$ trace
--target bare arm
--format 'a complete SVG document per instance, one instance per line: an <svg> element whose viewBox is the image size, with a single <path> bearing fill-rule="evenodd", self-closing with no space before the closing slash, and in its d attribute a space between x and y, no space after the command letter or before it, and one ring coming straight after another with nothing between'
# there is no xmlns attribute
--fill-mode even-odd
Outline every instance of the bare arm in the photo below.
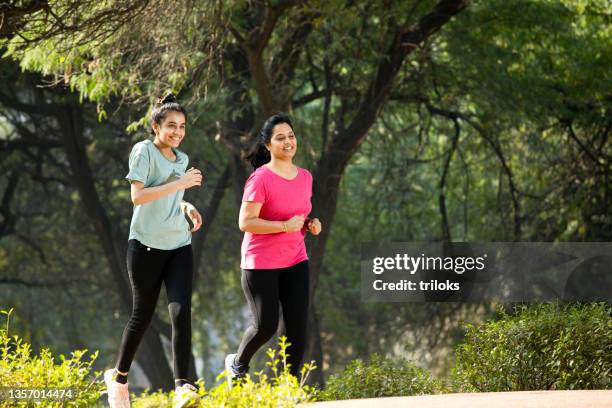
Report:
<svg viewBox="0 0 612 408"><path fill-rule="evenodd" d="M191 168L179 179L159 186L151 187L144 187L144 183L139 181L133 181L131 184L131 198L134 205L139 205L154 201L160 198L180 190L190 188L194 186L200 186L202 181L202 176L199 170Z"/></svg>
<svg viewBox="0 0 612 408"><path fill-rule="evenodd" d="M267 234L283 232L293 232L300 231L304 224L305 217L302 215L297 215L286 221L271 221L260 218L259 216L262 205L262 203L244 201L241 206L239 216L239 229L244 232L249 232L257 234Z"/></svg>
<svg viewBox="0 0 612 408"><path fill-rule="evenodd" d="M173 193L180 190L180 184L177 179L176 181L158 186L145 188L144 183L137 181L132 182L131 187L131 197L134 205L139 205L154 201L162 197Z"/></svg>
<svg viewBox="0 0 612 408"><path fill-rule="evenodd" d="M181 203L181 210L185 215L189 217L193 226L190 232L195 232L199 230L202 225L203 220L201 215L194 205L188 202L183 200Z"/></svg>

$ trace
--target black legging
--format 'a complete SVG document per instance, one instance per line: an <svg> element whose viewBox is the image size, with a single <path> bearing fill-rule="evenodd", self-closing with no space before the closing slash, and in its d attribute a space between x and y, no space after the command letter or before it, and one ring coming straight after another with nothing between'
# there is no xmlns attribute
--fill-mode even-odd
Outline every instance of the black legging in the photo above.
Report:
<svg viewBox="0 0 612 408"><path fill-rule="evenodd" d="M131 316L124 330L118 358L117 370L121 372L128 372L142 338L153 317L162 284L166 287L170 317L172 325L172 342L174 373L175 379L187 379L189 363L191 352L191 302L193 271L193 257L191 245L184 246L173 250L161 250L147 247L136 240L132 239L128 243L127 260L128 272L132 288L133 300L133 307Z"/></svg>
<svg viewBox="0 0 612 408"><path fill-rule="evenodd" d="M290 369L291 373L299 378L298 374L305 347L309 294L309 266L308 261L304 261L290 267L278 269L268 269L242 270L241 283L253 317L253 323L245 332L234 362L240 366L247 366L255 352L267 342L276 333L279 320L279 301L282 308L283 318L285 325L287 342L291 344L287 350L288 355L287 362L291 365Z"/></svg>

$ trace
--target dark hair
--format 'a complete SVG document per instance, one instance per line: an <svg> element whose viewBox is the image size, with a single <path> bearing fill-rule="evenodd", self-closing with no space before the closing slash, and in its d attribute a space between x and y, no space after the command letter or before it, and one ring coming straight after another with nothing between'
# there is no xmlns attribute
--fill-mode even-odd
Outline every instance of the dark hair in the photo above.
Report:
<svg viewBox="0 0 612 408"><path fill-rule="evenodd" d="M166 117L169 112L177 112L182 113L187 119L187 114L185 110L177 101L176 97L172 93L168 93L167 95L162 98L157 98L156 102L152 110L151 117L150 131L152 135L156 135L155 134L152 127L153 123L160 125Z"/></svg>
<svg viewBox="0 0 612 408"><path fill-rule="evenodd" d="M279 124L286 123L293 129L293 126L289 117L289 116L283 113L279 113L268 118L264 123L259 133L256 144L249 154L246 156L246 160L250 162L254 169L255 169L267 163L271 160L271 155L265 145L270 143L274 127Z"/></svg>

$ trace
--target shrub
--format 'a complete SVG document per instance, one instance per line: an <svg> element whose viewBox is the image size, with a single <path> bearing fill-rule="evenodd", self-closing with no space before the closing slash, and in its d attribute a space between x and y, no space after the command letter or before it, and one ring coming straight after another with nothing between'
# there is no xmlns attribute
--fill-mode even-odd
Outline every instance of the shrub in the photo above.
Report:
<svg viewBox="0 0 612 408"><path fill-rule="evenodd" d="M514 316L503 313L499 320L487 322L478 326L468 325L465 342L457 348L456 365L453 371L453 380L456 387L464 391L501 391L567 389L611 389L612 359L612 333L611 306L605 303L561 305L555 304L543 304L531 307L522 306L517 308Z"/></svg>
<svg viewBox="0 0 612 408"><path fill-rule="evenodd" d="M253 381L253 377L249 375L229 390L226 381L208 391L206 390L203 381L198 383L201 400L201 407L250 408L294 407L298 404L312 401L314 393L312 389L303 385L308 374L315 366L307 363L301 370L302 375L300 380L290 374L286 359L286 349L290 344L286 342L286 338L280 337L279 351L267 350L269 360L267 364L273 375L269 377L261 371L254 374L257 381ZM172 393L167 394L160 392L146 394L134 399L132 404L133 408L172 408ZM225 373L221 373L217 379L225 378Z"/></svg>
<svg viewBox="0 0 612 408"><path fill-rule="evenodd" d="M61 354L57 363L48 349L42 349L38 355L32 355L31 346L16 335L9 336L9 322L11 312L2 311L7 317L6 329L0 329L0 350L2 359L0 363L0 383L3 387L20 388L43 387L71 388L77 391L73 399L62 402L44 402L45 407L105 407L106 398L99 398L105 386L100 377L102 373L95 373L92 378L91 367L97 356L97 352L93 353L88 360L84 360L86 350L74 351L69 359ZM225 381L207 392L203 382L199 382L199 392L202 399L202 407L248 408L253 407L293 407L300 403L313 401L314 391L303 384L308 374L315 366L310 364L304 365L300 381L291 375L286 360L286 349L289 345L284 337L280 339L280 352L268 350L269 363L272 374L271 378L262 372L255 373L256 381L250 376L229 390ZM172 393L157 392L146 393L138 397L132 397L132 407L137 408L172 408ZM0 397L0 407L19 406L17 402L4 402ZM224 372L218 378L225 378Z"/></svg>
<svg viewBox="0 0 612 408"><path fill-rule="evenodd" d="M17 335L9 335L9 326L11 311L1 311L0 313L6 316L6 326L0 330L0 384L5 388L31 388L35 387L66 388L71 388L75 391L74 398L64 402L55 402L45 401L44 406L51 407L76 407L91 406L100 396L102 385L92 377L91 367L98 354L97 352L90 355L89 360L84 360L87 350L73 351L70 357L60 355L59 359L54 358L48 349L42 349L38 355L33 355L30 344L26 343ZM2 406L18 406L17 402L6 401Z"/></svg>
<svg viewBox="0 0 612 408"><path fill-rule="evenodd" d="M331 376L327 382L326 387L319 395L320 400L334 400L360 398L370 398L392 396L404 396L428 394L437 394L445 391L442 383L431 376L429 372L417 366L413 362L399 358L386 358L374 353L367 364L358 359L351 362L341 373Z"/></svg>

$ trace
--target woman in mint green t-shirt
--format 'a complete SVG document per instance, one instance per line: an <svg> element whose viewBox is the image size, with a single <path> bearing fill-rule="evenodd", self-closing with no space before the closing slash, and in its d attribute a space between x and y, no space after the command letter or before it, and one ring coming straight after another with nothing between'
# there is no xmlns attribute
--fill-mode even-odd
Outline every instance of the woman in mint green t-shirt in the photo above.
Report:
<svg viewBox="0 0 612 408"><path fill-rule="evenodd" d="M104 377L108 390L108 398L111 408L129 408L129 396L127 386L127 375L137 349L152 318L162 285L165 285L172 327L172 349L176 391L174 407L184 406L190 401L195 402L198 398L195 388L187 381L191 344L191 305L193 266L191 234L202 226L201 216L192 205L183 201L184 189L202 185L202 174L198 169L188 168L188 156L177 148L185 136L186 112L177 102L174 96L170 94L157 102L152 112L151 129L155 139L141 141L133 147L129 160L129 172L125 178L131 183L131 196L134 206L129 235L127 258L127 266L133 294L133 309L123 334L116 368L107 370ZM188 221L187 216L191 221L193 228Z"/></svg>

